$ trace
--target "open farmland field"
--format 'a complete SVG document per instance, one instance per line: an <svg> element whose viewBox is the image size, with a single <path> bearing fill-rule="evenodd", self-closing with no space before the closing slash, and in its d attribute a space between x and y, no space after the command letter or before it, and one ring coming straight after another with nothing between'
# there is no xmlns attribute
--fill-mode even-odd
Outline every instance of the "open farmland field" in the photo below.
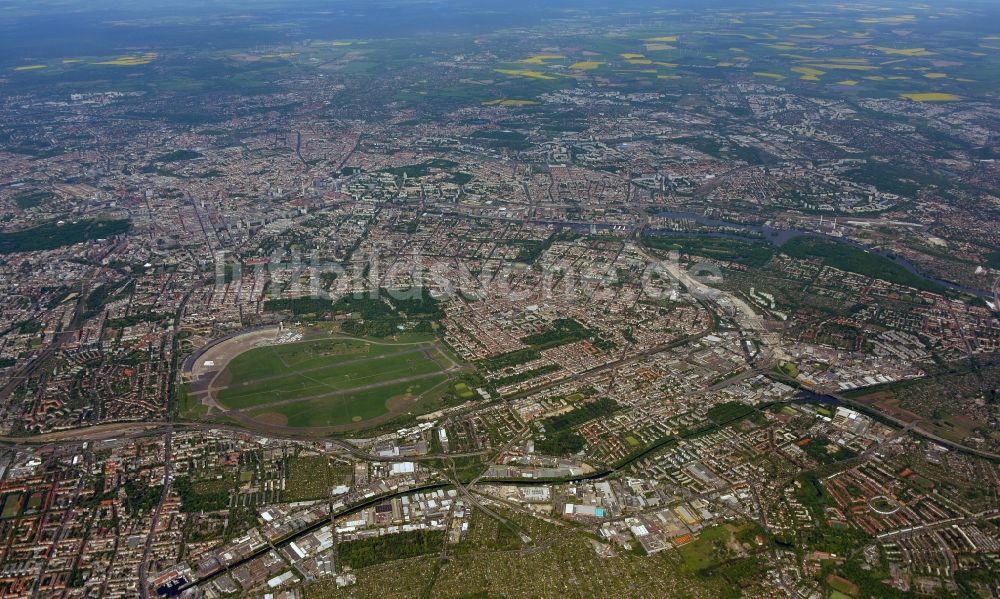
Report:
<svg viewBox="0 0 1000 599"><path fill-rule="evenodd" d="M135 51L119 55L76 41L55 54L42 53L32 40L19 40L0 69L19 89L32 90L55 84L76 86L112 79L120 91L139 94L168 91L195 96L207 92L258 92L283 79L289 69L350 79L379 73L426 72L435 64L434 55L477 56L480 42L489 44L490 52L473 60L462 59L462 69L447 68L385 90L392 99L416 106L453 106L474 104L528 109L543 103L544 95L586 84L645 93L687 94L707 83L743 78L820 98L885 99L941 103L990 97L997 69L995 34L987 19L962 21L960 26L943 30L935 22L950 15L925 8L818 6L807 18L785 7L763 12L734 10L725 14L725 27L716 27L712 17L655 22L656 11L637 7L636 16L646 14L652 22L608 35L558 30L542 47L506 33L494 33L477 41L465 36L431 39L360 37L357 28L328 31L309 40L250 50L236 43L277 32L235 29L228 32L235 49L201 52L195 61L187 53L123 43ZM171 114L171 119L194 123L214 121L212 116L193 110ZM159 23L176 43L183 42L194 30L174 31L168 23ZM368 99L349 87L340 92L344 104ZM583 29L604 24L607 17L594 16L584 19ZM301 28L303 23L287 23L288 27Z"/></svg>

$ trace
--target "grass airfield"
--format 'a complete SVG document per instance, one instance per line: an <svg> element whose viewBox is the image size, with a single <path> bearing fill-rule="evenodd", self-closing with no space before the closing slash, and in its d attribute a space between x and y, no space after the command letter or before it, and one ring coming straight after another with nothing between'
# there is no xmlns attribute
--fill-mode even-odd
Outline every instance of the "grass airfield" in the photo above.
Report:
<svg viewBox="0 0 1000 599"><path fill-rule="evenodd" d="M213 405L216 415L235 418L246 424L257 424L265 428L353 430L377 425L397 417L435 409L433 401L452 389L450 379L462 368L432 336L411 335L399 340L378 340L326 335L292 343L260 345L259 341L233 352L231 342L226 352L227 358L219 361L206 390L208 403ZM207 353L206 360L218 357Z"/></svg>

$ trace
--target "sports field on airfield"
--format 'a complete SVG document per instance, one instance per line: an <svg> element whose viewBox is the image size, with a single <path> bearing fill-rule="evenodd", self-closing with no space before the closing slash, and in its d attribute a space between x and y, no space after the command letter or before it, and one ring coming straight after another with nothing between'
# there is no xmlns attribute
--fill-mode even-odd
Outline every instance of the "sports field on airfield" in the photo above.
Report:
<svg viewBox="0 0 1000 599"><path fill-rule="evenodd" d="M237 412L264 425L299 428L353 426L372 424L401 413L418 410L422 398L444 387L450 373L460 368L432 337L403 342L334 337L251 348L233 357L212 382L209 392L220 409L227 412Z"/></svg>

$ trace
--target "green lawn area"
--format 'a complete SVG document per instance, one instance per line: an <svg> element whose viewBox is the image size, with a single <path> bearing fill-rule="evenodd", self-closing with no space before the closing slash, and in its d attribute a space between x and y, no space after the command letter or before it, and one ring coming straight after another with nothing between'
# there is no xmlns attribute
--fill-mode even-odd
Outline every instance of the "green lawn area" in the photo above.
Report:
<svg viewBox="0 0 1000 599"><path fill-rule="evenodd" d="M45 496L45 492L34 492L30 497L27 503L28 510L33 511L38 510L41 506L43 502Z"/></svg>
<svg viewBox="0 0 1000 599"><path fill-rule="evenodd" d="M264 422L298 427L341 426L370 420L390 412L403 414L425 408L429 411L441 407L433 398L421 398L418 406L404 403L437 387L434 394L439 401L443 394L468 399L476 397L468 383L458 381L452 386L438 386L448 378L442 371L455 361L433 343L433 337L413 335L405 341L390 342L361 339L324 338L283 345L254 348L234 358L221 379L228 386L215 391L215 398L226 408L253 410L249 415ZM287 402L280 405L268 405L277 402Z"/></svg>
<svg viewBox="0 0 1000 599"><path fill-rule="evenodd" d="M346 346L339 346L331 353L324 353L332 348L326 341L321 344L322 350L317 350L313 341L302 344L290 344L288 348L258 348L236 358L230 367L230 386L217 392L217 398L225 407L240 409L268 403L336 393L351 389L392 382L401 378L430 374L441 371L444 360L434 352L428 352L438 360L429 357L415 345L387 346L348 341ZM288 363L287 367L272 353L280 349L280 357ZM261 364L255 374L246 374L254 371L251 364ZM296 349L296 345L314 346Z"/></svg>
<svg viewBox="0 0 1000 599"><path fill-rule="evenodd" d="M832 590L831 597L838 595L845 598L855 596L859 593L859 587L852 581L837 575L830 575L826 578L826 582Z"/></svg>
<svg viewBox="0 0 1000 599"><path fill-rule="evenodd" d="M239 355L230 362L228 369L233 381L244 382L277 375L287 372L291 369L300 370L334 365L339 362L395 353L408 346L373 344L358 340L342 339L323 339L318 340L256 348Z"/></svg>
<svg viewBox="0 0 1000 599"><path fill-rule="evenodd" d="M4 501L1 516L4 518L9 518L18 514L22 506L21 500L23 496L18 491L7 496Z"/></svg>
<svg viewBox="0 0 1000 599"><path fill-rule="evenodd" d="M718 552L719 545L724 545L730 541L732 534L730 528L726 525L721 525L702 531L696 540L679 548L683 563L683 567L686 571L694 573L707 569L719 564L723 559Z"/></svg>
<svg viewBox="0 0 1000 599"><path fill-rule="evenodd" d="M184 383L177 389L177 397L178 413L181 418L192 419L197 419L203 417L208 412L208 407L201 403L200 399L190 393L190 384Z"/></svg>
<svg viewBox="0 0 1000 599"><path fill-rule="evenodd" d="M387 412L386 401L394 397L409 395L417 396L447 380L446 375L442 374L411 382L391 384L365 391L349 394L343 394L266 408L250 414L254 418L269 414L279 414L287 418L287 426L298 427L337 426L350 424L381 416ZM414 410L420 409L414 405Z"/></svg>
<svg viewBox="0 0 1000 599"><path fill-rule="evenodd" d="M786 362L780 365L780 369L783 373L790 377L794 378L798 376L799 372L798 366L793 362Z"/></svg>
<svg viewBox="0 0 1000 599"><path fill-rule="evenodd" d="M765 569L760 553L742 554L741 546L749 541L759 530L751 524L736 525L724 524L703 530L695 541L683 546L678 549L681 556L681 570L704 581L714 589L713 596L722 599L740 599L741 590L747 582L760 576Z"/></svg>

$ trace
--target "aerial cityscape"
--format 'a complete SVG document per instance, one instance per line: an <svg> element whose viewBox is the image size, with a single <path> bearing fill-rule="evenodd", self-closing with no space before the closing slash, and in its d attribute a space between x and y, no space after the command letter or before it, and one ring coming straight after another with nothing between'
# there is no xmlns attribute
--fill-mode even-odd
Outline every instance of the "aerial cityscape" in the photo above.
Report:
<svg viewBox="0 0 1000 599"><path fill-rule="evenodd" d="M1000 599L1000 52L1000 4L983 0L808 2L353 0L157 1L11 0L0 12L0 598L355 598Z"/></svg>

